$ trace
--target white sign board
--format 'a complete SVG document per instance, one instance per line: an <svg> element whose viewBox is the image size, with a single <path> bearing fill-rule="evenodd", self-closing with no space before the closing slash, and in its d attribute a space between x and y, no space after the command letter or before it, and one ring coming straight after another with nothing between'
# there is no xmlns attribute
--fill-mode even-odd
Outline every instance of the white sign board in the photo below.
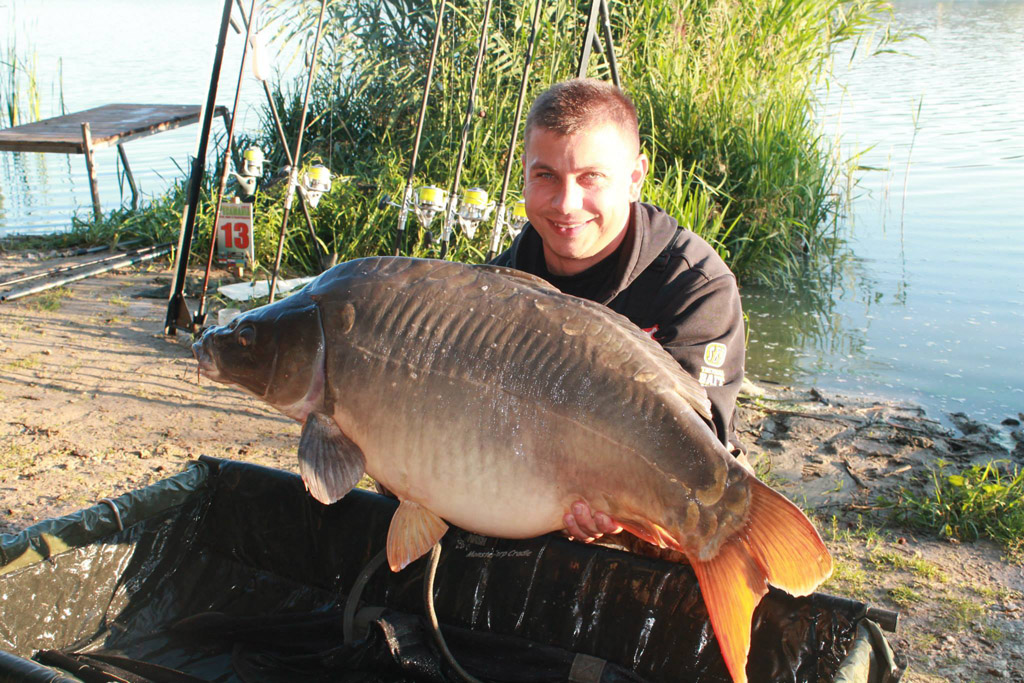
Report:
<svg viewBox="0 0 1024 683"><path fill-rule="evenodd" d="M252 235L253 219L253 204L225 201L220 204L219 220L216 228L217 250L217 264L245 264L254 262L254 248Z"/></svg>

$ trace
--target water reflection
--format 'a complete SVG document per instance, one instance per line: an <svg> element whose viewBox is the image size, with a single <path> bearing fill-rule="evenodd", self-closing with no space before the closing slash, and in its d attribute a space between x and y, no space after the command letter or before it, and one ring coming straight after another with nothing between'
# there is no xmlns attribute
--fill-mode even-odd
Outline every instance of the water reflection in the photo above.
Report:
<svg viewBox="0 0 1024 683"><path fill-rule="evenodd" d="M751 328L748 370L753 376L867 393L919 402L936 418L958 409L995 424L1024 410L1024 366L1020 362L1024 324L1024 230L1024 136L1024 82L1016 75L1024 72L1024 1L954 3L914 1L893 3L897 23L927 39L904 46L913 56L891 55L848 63L842 55L822 114L827 137L842 135L846 154L871 147L859 163L876 170L861 172L850 206L850 218L839 231L851 254L835 266L835 285L826 293L743 291Z"/></svg>
<svg viewBox="0 0 1024 683"><path fill-rule="evenodd" d="M117 102L187 104L205 102L222 4L205 0L180 0L170 3L140 3L127 0L101 0L87 4L76 0L34 0L29 3L0 3L0 25L24 27L17 35L17 49L36 54L36 78L43 96L40 117L60 116L62 101L68 113ZM50 232L68 228L76 211L91 217L92 200L83 156L77 155L0 152L0 234ZM133 173L146 197L161 195L188 165L188 155L194 151L198 126L190 126L129 142L125 147ZM131 192L124 187L116 148L104 148L95 152L101 204L106 211L130 202ZM228 38L217 103L231 107L243 40L231 31ZM263 100L261 87L249 76L243 84L239 130L253 130L258 123L258 112ZM224 135L219 118L214 124L213 135Z"/></svg>

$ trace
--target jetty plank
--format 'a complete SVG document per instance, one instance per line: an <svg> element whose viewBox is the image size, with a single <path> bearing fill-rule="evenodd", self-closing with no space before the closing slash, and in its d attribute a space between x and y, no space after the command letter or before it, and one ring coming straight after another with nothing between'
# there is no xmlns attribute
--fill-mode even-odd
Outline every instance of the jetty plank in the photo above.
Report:
<svg viewBox="0 0 1024 683"><path fill-rule="evenodd" d="M0 130L0 151L45 152L76 154L85 153L82 131L82 122L90 125L93 150L100 149L195 123L199 120L202 108L198 105L137 104L117 103L105 105L86 110ZM215 115L227 117L227 107L217 106Z"/></svg>

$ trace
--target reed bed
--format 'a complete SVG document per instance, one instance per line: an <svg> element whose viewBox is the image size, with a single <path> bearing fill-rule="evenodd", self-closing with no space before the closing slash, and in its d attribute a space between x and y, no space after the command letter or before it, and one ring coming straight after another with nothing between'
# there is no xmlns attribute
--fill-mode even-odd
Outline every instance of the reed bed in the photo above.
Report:
<svg viewBox="0 0 1024 683"><path fill-rule="evenodd" d="M836 44L854 39L877 51L892 45L885 0L767 0L753 4L729 0L610 0L612 28L623 83L640 110L642 144L653 163L643 198L662 207L712 243L744 282L794 283L835 253L834 218L841 210L840 166L815 117L815 88L827 71ZM380 206L382 198L400 199L407 174L438 3L430 0L340 0L329 4L318 70L312 88L301 164L326 163L339 179L314 211L318 248L309 237L300 211L291 212L283 264L293 274L319 270L318 249L346 258L391 252L399 210ZM498 197L530 27L533 3L498 1L492 12L486 55L471 123L461 188L482 187ZM485 0L465 0L448 5L415 178L417 185L434 184L449 190L461 135ZM574 76L589 3L549 0L542 8L527 102L554 81ZM276 39L283 57L306 58L320 2L281 0L269 9L269 25L281 27ZM282 210L283 184L264 183L256 199L256 259L264 266L272 261ZM238 150L253 142L266 152L268 177L284 168L285 157L268 108L260 130L235 142ZM276 83L273 92L288 139L296 139L304 82ZM457 229L448 258L474 262L485 258L491 225L488 221L471 240ZM411 216L402 253L436 257L439 252ZM205 253L212 215L209 181L197 227L196 253ZM164 210L183 196L183 183L142 212L155 211L165 224L177 227ZM608 62L595 50L588 75L608 79ZM515 173L509 203L517 200L522 174Z"/></svg>

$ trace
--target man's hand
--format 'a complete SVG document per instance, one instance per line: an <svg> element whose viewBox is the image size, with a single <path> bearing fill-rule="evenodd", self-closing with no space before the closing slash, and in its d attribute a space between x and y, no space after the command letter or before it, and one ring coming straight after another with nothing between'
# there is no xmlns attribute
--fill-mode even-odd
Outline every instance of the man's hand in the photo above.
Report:
<svg viewBox="0 0 1024 683"><path fill-rule="evenodd" d="M571 511L564 515L563 520L570 538L587 542L591 542L606 534L616 534L624 530L613 519L603 512L593 513L587 503L581 499L571 505Z"/></svg>

